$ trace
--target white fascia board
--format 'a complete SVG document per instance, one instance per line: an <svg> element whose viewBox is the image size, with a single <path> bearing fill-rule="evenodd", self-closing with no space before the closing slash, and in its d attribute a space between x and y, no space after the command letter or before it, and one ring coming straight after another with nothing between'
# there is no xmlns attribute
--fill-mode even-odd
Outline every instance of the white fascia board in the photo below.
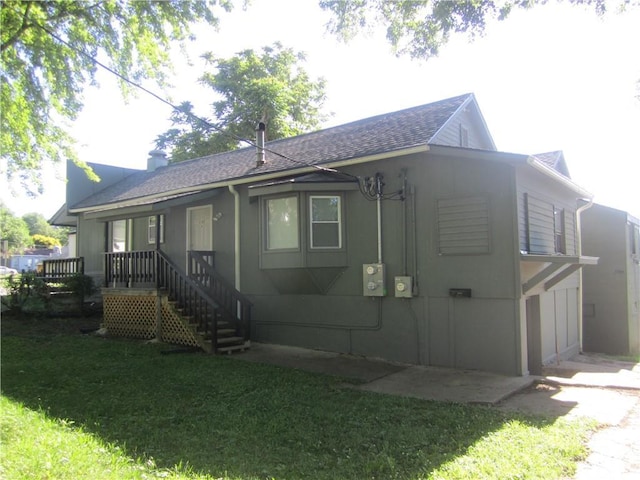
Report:
<svg viewBox="0 0 640 480"><path fill-rule="evenodd" d="M261 175L252 176L183 188L120 202L73 209L69 209L69 213L85 213L89 212L111 210L144 204L154 203L176 195L185 195L223 187L244 185L252 183L261 182L289 176L320 171L329 171L338 168L383 160L419 153L424 153L430 151L430 146L426 144L419 145L398 150L326 163L319 165L310 165L293 169L288 169Z"/></svg>
<svg viewBox="0 0 640 480"><path fill-rule="evenodd" d="M578 185L570 179L562 174L541 162L532 156L527 156L527 164L539 172L562 184L581 196L581 198L589 199L589 200L593 199L593 194Z"/></svg>

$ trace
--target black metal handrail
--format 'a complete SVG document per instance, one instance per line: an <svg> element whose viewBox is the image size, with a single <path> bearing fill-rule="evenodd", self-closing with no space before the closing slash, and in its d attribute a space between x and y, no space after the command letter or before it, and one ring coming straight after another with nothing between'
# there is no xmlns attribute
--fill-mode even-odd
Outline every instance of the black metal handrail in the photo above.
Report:
<svg viewBox="0 0 640 480"><path fill-rule="evenodd" d="M84 275L84 257L76 257L74 258L61 258L42 260L41 267L37 269L37 276L44 278L47 280L55 280L68 278L79 274Z"/></svg>
<svg viewBox="0 0 640 480"><path fill-rule="evenodd" d="M128 287L141 283L156 284L156 260L155 251L146 251L109 252L105 253L105 263L104 267L105 277L105 286L113 286L120 285Z"/></svg>
<svg viewBox="0 0 640 480"><path fill-rule="evenodd" d="M245 341L249 339L252 303L229 282L220 275L213 267L213 252L189 252L189 271L188 275L161 251L152 250L148 251L114 252L105 253L105 286L123 286L128 288L139 285L152 285L156 288L166 291L170 299L174 300L185 316L189 317L191 321L198 324L198 331L205 334L211 333L214 350L217 343L217 318L219 313L232 323L236 331L236 335L242 337Z"/></svg>
<svg viewBox="0 0 640 480"><path fill-rule="evenodd" d="M190 251L188 264L189 266L189 277L193 279L201 288L208 292L229 318L234 321L236 328L236 334L248 341L251 316L252 302L214 269L209 256L199 251Z"/></svg>
<svg viewBox="0 0 640 480"><path fill-rule="evenodd" d="M190 319L190 323L196 323L198 332L206 336L211 334L212 347L215 352L217 345L217 330L215 322L217 318L218 308L216 301L200 288L198 284L184 274L179 267L160 251L155 251L155 255L157 263L157 287L166 292L170 299L175 301L182 314Z"/></svg>

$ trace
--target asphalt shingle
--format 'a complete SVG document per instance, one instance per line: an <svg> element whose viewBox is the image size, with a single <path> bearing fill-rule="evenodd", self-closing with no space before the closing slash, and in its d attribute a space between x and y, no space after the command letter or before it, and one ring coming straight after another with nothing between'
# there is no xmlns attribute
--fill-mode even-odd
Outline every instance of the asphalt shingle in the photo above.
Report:
<svg viewBox="0 0 640 480"><path fill-rule="evenodd" d="M162 167L152 172L140 171L72 206L74 210L131 201L173 192L177 192L217 183L277 172L287 172L303 166L319 165L427 144L442 127L473 95L465 94L436 102L376 116L298 136L273 141L265 143L266 155L266 164L256 167L256 147L249 147L199 158Z"/></svg>

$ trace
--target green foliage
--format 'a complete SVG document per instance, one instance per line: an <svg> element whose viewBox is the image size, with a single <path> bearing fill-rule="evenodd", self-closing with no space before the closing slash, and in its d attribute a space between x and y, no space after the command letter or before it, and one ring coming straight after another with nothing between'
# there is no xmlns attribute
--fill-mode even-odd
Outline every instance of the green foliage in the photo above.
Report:
<svg viewBox="0 0 640 480"><path fill-rule="evenodd" d="M27 224L29 229L29 233L32 237L37 234L55 239L57 243L45 242L44 244L53 246L56 245L65 245L68 240L69 228L67 227L52 226L42 214L34 212L28 213L22 216L22 218ZM36 245L42 244L36 241Z"/></svg>
<svg viewBox="0 0 640 480"><path fill-rule="evenodd" d="M6 207L4 203L0 202L0 240L7 240L9 254L19 252L32 245L32 241L27 223L22 219L17 217Z"/></svg>
<svg viewBox="0 0 640 480"><path fill-rule="evenodd" d="M302 66L305 59L304 55L276 43L259 51L245 50L230 58L224 59L208 53L204 57L213 70L204 73L199 81L215 91L223 99L213 103L213 121L202 122L193 115L191 103L186 102L170 117L174 127L157 137L156 144L158 148L170 150L172 162L195 158L237 148L243 138L254 142L256 126L260 120L266 124L267 141L298 135L318 127L325 118L320 112L325 96L325 79L312 80Z"/></svg>
<svg viewBox="0 0 640 480"><path fill-rule="evenodd" d="M62 282L68 291L80 299L83 299L90 296L96 292L97 290L92 277L78 273L66 278Z"/></svg>
<svg viewBox="0 0 640 480"><path fill-rule="evenodd" d="M167 345L54 333L39 334L31 329L30 337L17 331L2 337L2 394L23 406L20 418L41 412L35 425L7 429L0 467L7 478L137 478L109 461L114 451L135 466L150 465L157 476L184 478L255 479L278 478L300 479L519 478L553 479L573 477L575 462L586 456L585 439L594 426L590 423L526 417L479 406L467 406L384 395L344 388L345 379L249 362L237 358L195 354L161 355ZM59 437L40 435L39 423L55 424ZM104 450L87 441L83 433L88 431L103 444ZM22 453L28 439L39 446Z"/></svg>
<svg viewBox="0 0 640 480"><path fill-rule="evenodd" d="M377 25L383 26L386 30L386 36L397 55L407 55L416 59L427 59L438 55L440 48L447 43L451 34L466 33L471 39L483 34L487 23L492 20L505 20L514 8L528 8L546 1L534 2L530 0L509 0L502 2L471 0L397 0L391 2L387 0L320 0L320 6L334 15L328 25L328 30L346 42L361 32L367 32ZM573 4L580 4L590 6L599 14L604 14L607 9L607 0L567 0ZM638 5L638 1L620 0L622 7L633 4Z"/></svg>
<svg viewBox="0 0 640 480"><path fill-rule="evenodd" d="M51 237L39 234L35 234L31 237L34 245L39 246L43 246L47 248L51 248L56 246L60 246L60 242L58 239Z"/></svg>
<svg viewBox="0 0 640 480"><path fill-rule="evenodd" d="M115 71L135 82L150 78L164 84L170 63L169 53L172 42L190 39L189 26L196 21L217 25L214 7L231 8L230 0L179 0L126 2L115 0L84 2L66 0L50 1L2 0L0 9L1 71L0 108L1 112L0 149L7 160L9 177L18 176L30 191L41 189L40 171L45 162L58 162L71 158L93 178L97 178L86 164L77 159L65 122L76 118L82 107L82 90L86 84L96 84L97 57ZM122 81L122 88L125 95L130 87Z"/></svg>
<svg viewBox="0 0 640 480"><path fill-rule="evenodd" d="M46 283L33 272L26 272L18 275L10 275L2 280L7 291L8 295L0 297L2 304L10 314L17 315L28 313L35 314L43 314L47 309L49 301L49 289Z"/></svg>

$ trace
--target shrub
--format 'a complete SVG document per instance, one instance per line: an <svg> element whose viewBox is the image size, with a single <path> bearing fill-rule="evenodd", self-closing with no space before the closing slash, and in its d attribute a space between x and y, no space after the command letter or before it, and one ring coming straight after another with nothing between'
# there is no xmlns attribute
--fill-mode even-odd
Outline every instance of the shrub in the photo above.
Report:
<svg viewBox="0 0 640 480"><path fill-rule="evenodd" d="M63 283L67 291L69 291L76 297L82 301L96 292L96 288L92 277L84 274L77 273L72 276L66 278L60 283Z"/></svg>
<svg viewBox="0 0 640 480"><path fill-rule="evenodd" d="M44 313L47 309L49 301L49 288L46 283L33 272L28 272L20 274L11 274L3 280L4 286L9 294L1 297L2 304L10 314L33 313L40 314Z"/></svg>

